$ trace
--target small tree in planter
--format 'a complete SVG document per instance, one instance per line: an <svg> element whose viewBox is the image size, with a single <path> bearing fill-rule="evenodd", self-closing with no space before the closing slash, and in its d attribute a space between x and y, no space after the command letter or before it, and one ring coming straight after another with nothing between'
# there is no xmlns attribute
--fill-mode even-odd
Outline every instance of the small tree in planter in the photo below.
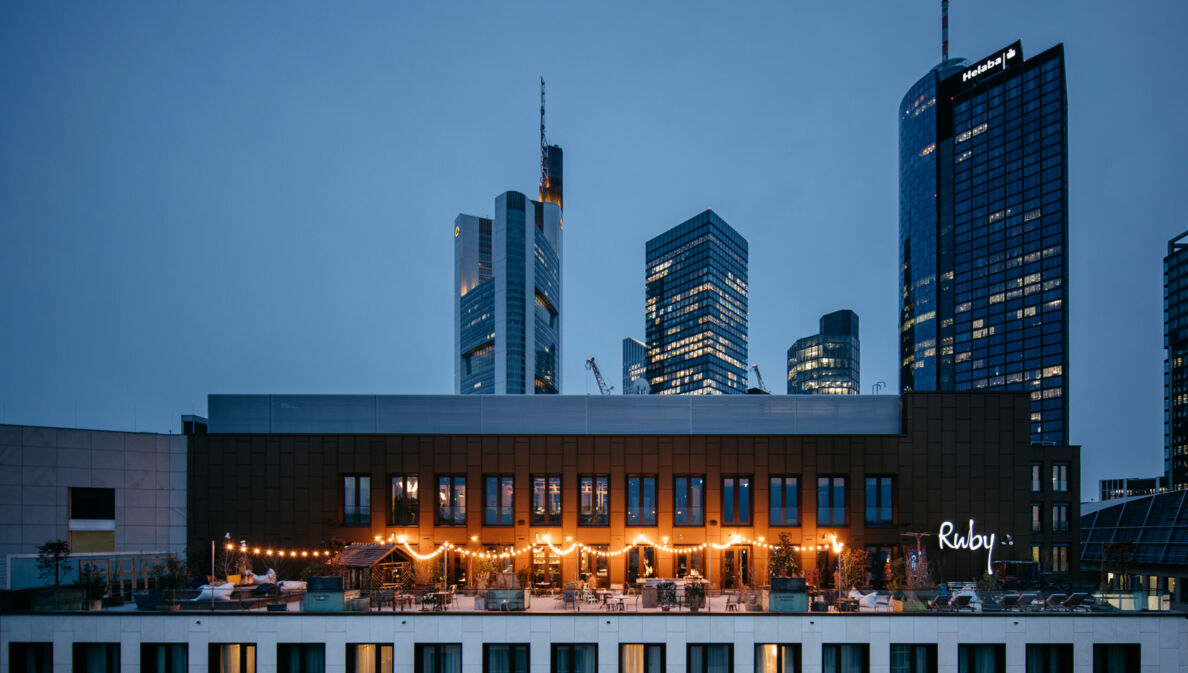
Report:
<svg viewBox="0 0 1188 673"><path fill-rule="evenodd" d="M39 546L37 565L40 577L53 580L53 585L55 589L60 587L65 573L73 568L69 561L70 551L68 543L63 540L59 539L49 541Z"/></svg>
<svg viewBox="0 0 1188 673"><path fill-rule="evenodd" d="M838 556L838 589L844 592L858 586L863 586L867 584L870 564L870 554L864 550L848 547Z"/></svg>
<svg viewBox="0 0 1188 673"><path fill-rule="evenodd" d="M178 604L177 600L179 591L186 588L185 569L176 557L169 556L165 562L157 565L153 572L153 578L157 593L160 598L160 603L174 609Z"/></svg>
<svg viewBox="0 0 1188 673"><path fill-rule="evenodd" d="M92 610L101 608L101 602L104 597L104 588L102 580L96 568L91 564L84 564L80 566L78 578L78 587L84 590L86 600Z"/></svg>
<svg viewBox="0 0 1188 673"><path fill-rule="evenodd" d="M779 541L771 547L769 558L769 577L794 577L802 575L798 557L793 545L790 541L787 534L782 532L779 536Z"/></svg>

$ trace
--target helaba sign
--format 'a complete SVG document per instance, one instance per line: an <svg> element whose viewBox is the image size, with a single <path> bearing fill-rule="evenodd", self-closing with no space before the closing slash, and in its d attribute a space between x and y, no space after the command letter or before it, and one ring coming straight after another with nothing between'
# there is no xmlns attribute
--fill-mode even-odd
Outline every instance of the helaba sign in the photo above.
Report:
<svg viewBox="0 0 1188 673"><path fill-rule="evenodd" d="M967 534L963 536L955 531L955 527L952 522L946 521L941 524L938 533L939 548L943 550L947 548L974 551L983 549L987 550L987 559L986 563L987 573L992 573L992 562L993 550L996 539L996 534L979 534L975 532L975 523L974 519L969 519L968 530Z"/></svg>
<svg viewBox="0 0 1188 673"><path fill-rule="evenodd" d="M975 81L985 75L1006 69L1022 58L1021 42L1017 42L989 57L963 72L961 78L962 83L969 83Z"/></svg>

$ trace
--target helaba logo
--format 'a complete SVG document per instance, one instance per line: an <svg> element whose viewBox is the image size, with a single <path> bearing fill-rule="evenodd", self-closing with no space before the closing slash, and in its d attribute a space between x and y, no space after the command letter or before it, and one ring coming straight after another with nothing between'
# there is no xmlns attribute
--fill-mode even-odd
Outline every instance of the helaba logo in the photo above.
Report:
<svg viewBox="0 0 1188 673"><path fill-rule="evenodd" d="M993 69L1000 68L1005 68L1006 63L1016 57L1018 53L1012 46L997 56L989 59L975 67L964 72L962 77L964 82L971 80Z"/></svg>

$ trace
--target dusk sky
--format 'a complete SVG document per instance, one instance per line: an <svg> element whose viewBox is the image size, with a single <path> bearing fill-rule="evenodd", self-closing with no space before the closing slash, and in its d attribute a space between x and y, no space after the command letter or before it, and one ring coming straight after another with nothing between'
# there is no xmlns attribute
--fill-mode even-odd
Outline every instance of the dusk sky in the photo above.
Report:
<svg viewBox="0 0 1188 673"><path fill-rule="evenodd" d="M710 207L750 241L750 356L774 392L785 390L785 351L795 339L815 332L820 314L847 307L861 316L862 392L883 380L886 394L898 392L898 105L906 90L941 59L939 1L719 3L686 1L620 3L384 3L366 7L320 3L8 3L0 17L0 423L177 433L180 414L205 414L207 393L453 393L453 222L458 213L492 216L496 194L515 189L535 198L539 172L539 76L548 80L548 137L565 150L561 390L567 395L599 392L583 362L592 355L619 393L621 339L644 334L644 241ZM1162 473L1162 262L1168 239L1188 228L1182 205L1188 138L1182 35L1188 34L1188 6L1181 2L952 1L950 54L976 60L1020 38L1026 57L1065 43L1069 106L1070 440L1083 446L1083 498L1096 497L1096 479Z"/></svg>

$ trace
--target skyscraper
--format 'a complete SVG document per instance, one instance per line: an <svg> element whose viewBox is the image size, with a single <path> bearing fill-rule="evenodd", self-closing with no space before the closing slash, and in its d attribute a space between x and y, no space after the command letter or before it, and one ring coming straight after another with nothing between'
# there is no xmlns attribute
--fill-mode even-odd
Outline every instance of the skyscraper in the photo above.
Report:
<svg viewBox="0 0 1188 673"><path fill-rule="evenodd" d="M860 363L859 320L857 314L850 310L839 310L821 317L819 323L819 333L799 339L787 351L787 394L860 394Z"/></svg>
<svg viewBox="0 0 1188 673"><path fill-rule="evenodd" d="M459 214L455 222L455 392L459 394L527 394L556 393L560 391L561 211L556 203L533 201L520 192L508 191L496 198L494 220Z"/></svg>
<svg viewBox="0 0 1188 673"><path fill-rule="evenodd" d="M905 391L994 389L1027 390L1032 396L1032 441L1065 443L1068 437L1067 222L1068 202L1065 68L1062 44L1024 61L1021 43L1017 42L975 63L946 59L910 88L900 105L900 149L901 389Z"/></svg>
<svg viewBox="0 0 1188 673"><path fill-rule="evenodd" d="M711 210L707 210L647 242L646 247L646 307L647 375L653 394L722 394L747 392L747 284L748 242Z"/></svg>
<svg viewBox="0 0 1188 673"><path fill-rule="evenodd" d="M647 346L639 340L631 337L623 338L622 347L622 394L648 394L650 387L647 378Z"/></svg>
<svg viewBox="0 0 1188 673"><path fill-rule="evenodd" d="M1164 259L1164 309L1165 374L1164 378L1165 398L1165 473L1170 489L1177 490L1188 488L1188 231L1169 241L1167 255Z"/></svg>

